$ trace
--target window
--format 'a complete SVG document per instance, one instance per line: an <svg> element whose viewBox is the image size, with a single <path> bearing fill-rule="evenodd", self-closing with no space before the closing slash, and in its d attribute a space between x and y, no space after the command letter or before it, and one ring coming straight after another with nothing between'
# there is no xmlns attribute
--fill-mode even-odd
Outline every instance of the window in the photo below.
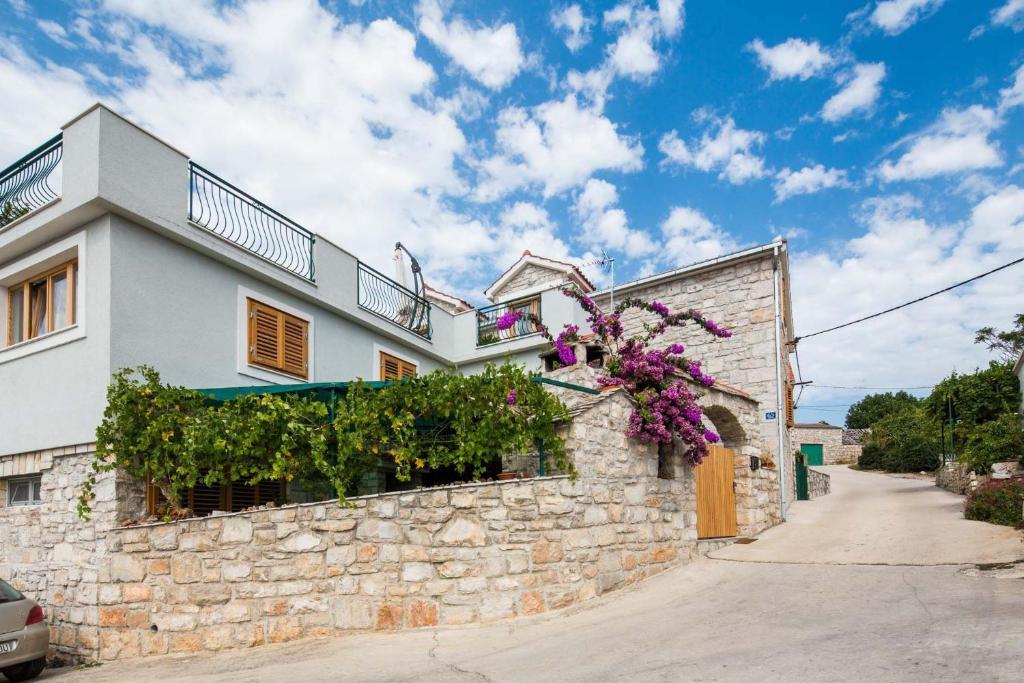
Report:
<svg viewBox="0 0 1024 683"><path fill-rule="evenodd" d="M31 505L41 503L41 476L36 476L27 478L13 479L8 480L7 484L8 496L8 505L14 506L21 505Z"/></svg>
<svg viewBox="0 0 1024 683"><path fill-rule="evenodd" d="M794 385L792 381L787 381L785 385L785 423L787 427L793 427L795 423Z"/></svg>
<svg viewBox="0 0 1024 683"><path fill-rule="evenodd" d="M308 378L309 358L308 321L249 298L247 302L248 312L248 364L278 371L304 379Z"/></svg>
<svg viewBox="0 0 1024 683"><path fill-rule="evenodd" d="M181 493L182 506L192 510L193 514L198 517L208 516L214 511L239 512L249 508L261 506L269 503L282 504L286 501L286 486L283 480L261 481L255 485L238 482L233 482L229 485L209 486L200 483ZM148 480L146 490L146 505L148 514L157 514L165 500L159 488Z"/></svg>
<svg viewBox="0 0 1024 683"><path fill-rule="evenodd" d="M416 365L385 352L380 352L380 378L382 381L399 380L409 377L415 377L417 373Z"/></svg>
<svg viewBox="0 0 1024 683"><path fill-rule="evenodd" d="M76 320L75 293L78 274L78 260L73 260L8 288L8 318L6 346L12 346L74 325Z"/></svg>

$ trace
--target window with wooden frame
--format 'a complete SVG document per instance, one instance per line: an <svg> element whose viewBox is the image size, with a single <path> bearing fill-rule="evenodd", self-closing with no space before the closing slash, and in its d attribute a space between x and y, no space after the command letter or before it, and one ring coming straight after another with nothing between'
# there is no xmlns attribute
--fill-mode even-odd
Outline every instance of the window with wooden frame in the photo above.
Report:
<svg viewBox="0 0 1024 683"><path fill-rule="evenodd" d="M414 364L382 351L380 354L380 380L384 381L399 380L409 377L415 377L417 374L417 368Z"/></svg>
<svg viewBox="0 0 1024 683"><path fill-rule="evenodd" d="M784 387L785 397L785 423L787 427L793 427L795 424L795 401L794 397L795 381L796 381L791 364L786 359L786 378Z"/></svg>
<svg viewBox="0 0 1024 683"><path fill-rule="evenodd" d="M284 480L262 481L256 485L251 485L240 482L233 482L229 485L209 486L199 483L181 494L182 505L192 510L194 515L198 517L207 516L214 511L239 512L248 508L274 503L280 504L286 501L286 486ZM146 488L146 502L147 514L156 514L165 500L159 488L148 480Z"/></svg>
<svg viewBox="0 0 1024 683"><path fill-rule="evenodd" d="M257 301L251 298L247 300L248 322L248 364L278 371L304 379L308 379L309 358L308 321Z"/></svg>
<svg viewBox="0 0 1024 683"><path fill-rule="evenodd" d="M74 325L76 320L76 295L78 272L77 258L8 288L7 346L12 346Z"/></svg>

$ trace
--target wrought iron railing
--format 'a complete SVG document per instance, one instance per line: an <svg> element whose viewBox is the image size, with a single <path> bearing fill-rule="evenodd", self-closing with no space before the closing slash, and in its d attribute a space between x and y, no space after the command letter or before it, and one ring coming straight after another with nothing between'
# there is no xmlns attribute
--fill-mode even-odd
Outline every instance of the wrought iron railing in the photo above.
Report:
<svg viewBox="0 0 1024 683"><path fill-rule="evenodd" d="M190 160L190 189L188 217L191 222L291 272L311 281L315 281L314 249L316 236L284 215L267 206L247 193Z"/></svg>
<svg viewBox="0 0 1024 683"><path fill-rule="evenodd" d="M424 298L360 261L357 265L357 301L359 306L368 311L427 339L431 339L431 304Z"/></svg>
<svg viewBox="0 0 1024 683"><path fill-rule="evenodd" d="M62 158L62 134L59 134L9 166L0 173L0 227L60 197L60 177L54 177Z"/></svg>
<svg viewBox="0 0 1024 683"><path fill-rule="evenodd" d="M540 296L487 306L477 310L477 346L483 346L537 333L539 329L534 319L541 320ZM497 321L504 315L511 311L518 311L522 315L509 329L497 330Z"/></svg>

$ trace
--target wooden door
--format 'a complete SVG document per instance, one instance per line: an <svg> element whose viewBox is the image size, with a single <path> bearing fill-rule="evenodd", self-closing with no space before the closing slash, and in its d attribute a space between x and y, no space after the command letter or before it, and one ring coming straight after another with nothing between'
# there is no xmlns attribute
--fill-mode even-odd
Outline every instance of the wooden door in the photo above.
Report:
<svg viewBox="0 0 1024 683"><path fill-rule="evenodd" d="M730 449L719 446L709 446L709 455L695 468L697 495L697 526L698 538L733 537L737 532L737 523L734 484L734 452Z"/></svg>

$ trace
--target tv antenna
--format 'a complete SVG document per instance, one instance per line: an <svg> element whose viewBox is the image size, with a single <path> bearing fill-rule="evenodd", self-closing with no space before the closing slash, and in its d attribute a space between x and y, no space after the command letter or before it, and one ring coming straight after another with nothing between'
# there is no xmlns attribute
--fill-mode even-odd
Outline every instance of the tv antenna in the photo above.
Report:
<svg viewBox="0 0 1024 683"><path fill-rule="evenodd" d="M609 288L610 300L609 309L614 311L615 263L615 258L610 256L606 250L601 248L601 256L585 263L583 267L598 266L604 271L610 273L611 284Z"/></svg>

